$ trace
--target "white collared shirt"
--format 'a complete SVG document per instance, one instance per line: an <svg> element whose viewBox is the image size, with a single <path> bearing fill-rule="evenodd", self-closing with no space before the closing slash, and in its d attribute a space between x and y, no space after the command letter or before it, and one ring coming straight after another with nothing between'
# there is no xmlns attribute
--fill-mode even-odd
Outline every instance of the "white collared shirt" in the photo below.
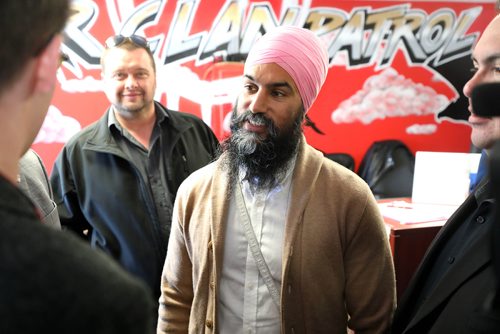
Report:
<svg viewBox="0 0 500 334"><path fill-rule="evenodd" d="M235 203L235 195L233 194L229 208L218 300L218 324L219 332L223 334L251 333L260 334L267 334L280 333L280 312L273 300L262 278L248 245L240 215ZM279 185L270 190L268 189L252 192L247 181L241 181L243 196L255 235L276 286L281 288L282 258L285 225L288 209L291 181L291 176L295 160L290 163L287 175ZM235 187L235 191L240 191Z"/></svg>

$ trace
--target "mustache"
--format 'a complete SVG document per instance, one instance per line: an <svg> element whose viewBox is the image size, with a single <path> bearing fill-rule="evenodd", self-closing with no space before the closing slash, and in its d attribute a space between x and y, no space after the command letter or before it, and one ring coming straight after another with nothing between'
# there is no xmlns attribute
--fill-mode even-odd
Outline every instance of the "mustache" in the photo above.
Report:
<svg viewBox="0 0 500 334"><path fill-rule="evenodd" d="M237 116L236 111L233 111L233 115L230 126L233 133L241 128L240 123L247 121L254 125L262 126L266 126L271 134L277 134L277 129L273 121L262 114L258 113L253 113L248 109L241 114Z"/></svg>

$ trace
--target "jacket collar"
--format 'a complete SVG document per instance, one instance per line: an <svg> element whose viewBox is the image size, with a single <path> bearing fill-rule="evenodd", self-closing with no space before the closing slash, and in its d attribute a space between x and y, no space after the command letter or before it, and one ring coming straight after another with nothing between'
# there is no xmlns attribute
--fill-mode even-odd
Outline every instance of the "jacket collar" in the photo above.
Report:
<svg viewBox="0 0 500 334"><path fill-rule="evenodd" d="M83 149L87 149L101 152L112 153L120 156L124 156L114 139L109 128L110 124L109 115L111 112L111 108L108 108L102 117L98 120L89 137L88 141L84 144ZM165 115L165 119L162 123L162 126L165 126L174 139L171 141L174 142L180 135L180 134L186 131L193 126L193 125L178 114L179 112L173 111L166 108L156 101L155 102L155 111Z"/></svg>
<svg viewBox="0 0 500 334"><path fill-rule="evenodd" d="M107 123L109 128L115 127L121 132L124 130L118 121L114 112L114 108L112 106L108 108L107 112L108 116L108 120ZM162 124L160 123L164 121L164 119L170 117L167 113L165 108L161 107L161 105L160 104L156 105L155 101L154 110L156 118L156 124Z"/></svg>

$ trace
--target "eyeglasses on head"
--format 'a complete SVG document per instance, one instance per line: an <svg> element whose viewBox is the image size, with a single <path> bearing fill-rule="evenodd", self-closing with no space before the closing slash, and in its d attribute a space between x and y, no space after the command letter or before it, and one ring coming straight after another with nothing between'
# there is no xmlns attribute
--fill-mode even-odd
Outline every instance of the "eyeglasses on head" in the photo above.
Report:
<svg viewBox="0 0 500 334"><path fill-rule="evenodd" d="M116 47L126 42L130 42L140 47L150 50L149 47L149 43L146 38L136 35L126 36L120 35L116 35L108 38L105 43L105 47L108 48Z"/></svg>

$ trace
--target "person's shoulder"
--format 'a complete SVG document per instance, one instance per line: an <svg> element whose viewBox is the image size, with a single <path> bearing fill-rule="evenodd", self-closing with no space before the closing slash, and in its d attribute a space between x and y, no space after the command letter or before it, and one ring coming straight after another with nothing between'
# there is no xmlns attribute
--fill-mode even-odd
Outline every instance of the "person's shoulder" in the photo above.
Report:
<svg viewBox="0 0 500 334"><path fill-rule="evenodd" d="M323 153L315 149L310 145L305 151L308 156L309 163L320 165L317 183L320 186L325 186L333 191L346 194L350 194L358 196L361 195L365 196L369 194L371 195L371 190L363 179L353 171L340 164L329 159L323 155Z"/></svg>
<svg viewBox="0 0 500 334"><path fill-rule="evenodd" d="M23 155L19 161L19 170L21 175L25 175L27 177L36 176L40 177L44 177L47 175L45 167L39 155L32 149L28 149L28 151Z"/></svg>
<svg viewBox="0 0 500 334"><path fill-rule="evenodd" d="M202 120L200 117L192 113L181 111L173 111L169 110L179 117L185 120L190 121L197 122L201 122Z"/></svg>
<svg viewBox="0 0 500 334"><path fill-rule="evenodd" d="M89 144L93 142L104 143L104 138L107 138L107 134L101 132L103 128L99 120L88 125L81 130L77 133L72 136L64 145L62 150L60 151L56 160L56 164L63 160L67 160L72 161L75 157L80 155Z"/></svg>
<svg viewBox="0 0 500 334"><path fill-rule="evenodd" d="M97 123L97 121L86 126L76 133L71 137L67 141L64 146L66 149L70 148L77 147L85 143L92 137L94 132L96 131Z"/></svg>
<svg viewBox="0 0 500 334"><path fill-rule="evenodd" d="M315 164L319 166L322 173L326 173L336 179L341 180L345 179L351 181L358 182L363 180L353 171L337 162L334 161L324 156L322 152L307 144L304 149L304 153L308 159L309 163Z"/></svg>
<svg viewBox="0 0 500 334"><path fill-rule="evenodd" d="M31 148L26 151L26 153L21 157L20 162L20 164L33 165L41 165L42 163L40 156L32 149Z"/></svg>
<svg viewBox="0 0 500 334"><path fill-rule="evenodd" d="M76 134L72 137L76 140L86 139L90 136L97 131L101 131L102 128L107 129L107 127L103 127L101 126L102 122L102 120L98 120L91 123L86 126Z"/></svg>
<svg viewBox="0 0 500 334"><path fill-rule="evenodd" d="M200 117L194 114L188 112L180 111L176 111L169 109L165 108L166 111L169 117L171 117L177 121L181 121L198 126L204 127L209 127Z"/></svg>
<svg viewBox="0 0 500 334"><path fill-rule="evenodd" d="M166 114L168 118L168 122L162 122L166 125L163 126L174 128L182 133L187 136L194 136L194 138L198 138L200 135L205 137L204 140L208 146L208 144L214 145L213 143L218 141L211 127L201 118L194 114L186 112L173 110L167 108L157 101L155 101L156 108L162 110Z"/></svg>
<svg viewBox="0 0 500 334"><path fill-rule="evenodd" d="M64 147L67 148L77 147L83 145L96 136L103 133L102 131L108 129L107 124L107 114L109 111L108 109L100 118L83 127L81 130L76 133L65 143Z"/></svg>
<svg viewBox="0 0 500 334"><path fill-rule="evenodd" d="M334 174L336 179L348 188L355 188L359 190L364 192L371 193L370 189L366 182L355 172L346 168L338 163L334 162L327 158L326 158L325 164L330 165L329 167Z"/></svg>

